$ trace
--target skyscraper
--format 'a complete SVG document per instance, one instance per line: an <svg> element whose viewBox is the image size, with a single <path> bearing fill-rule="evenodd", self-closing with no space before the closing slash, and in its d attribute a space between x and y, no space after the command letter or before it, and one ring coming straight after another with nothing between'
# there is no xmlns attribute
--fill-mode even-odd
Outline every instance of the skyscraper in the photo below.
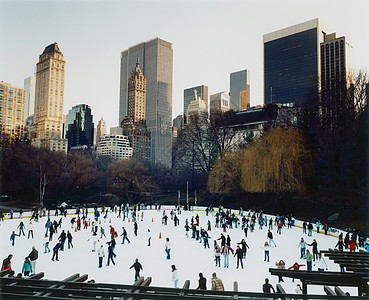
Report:
<svg viewBox="0 0 369 300"><path fill-rule="evenodd" d="M63 55L59 48L57 43L53 43L46 47L42 54L39 57L39 61L36 66L36 86L35 103L33 127L31 137L34 138L33 145L40 147L46 147L54 151L67 151L67 141L62 139L63 123L64 82L65 70L65 63Z"/></svg>
<svg viewBox="0 0 369 300"><path fill-rule="evenodd" d="M198 86L190 88L184 90L184 94L183 111L185 119L186 120L187 115L187 111L188 107L193 99L195 98L195 89L196 91L198 96L205 102L206 108L208 111L208 86L204 85L199 85L201 86Z"/></svg>
<svg viewBox="0 0 369 300"><path fill-rule="evenodd" d="M80 104L72 107L69 111L67 115L66 120L64 124L64 138L68 140L68 150L72 147L86 145L93 146L93 133L94 127L93 118L90 106L85 104Z"/></svg>
<svg viewBox="0 0 369 300"><path fill-rule="evenodd" d="M230 109L235 110L242 110L247 109L250 105L250 74L249 70L245 69L240 71L231 73L230 76ZM241 98L241 92L243 93Z"/></svg>
<svg viewBox="0 0 369 300"><path fill-rule="evenodd" d="M16 139L21 139L23 135L25 120L24 113L25 115L26 90L24 89L11 86L11 84L1 81L0 84L0 141L12 141Z"/></svg>
<svg viewBox="0 0 369 300"><path fill-rule="evenodd" d="M29 116L34 114L35 94L35 88L36 78L33 76L27 77L29 78L24 79L24 88L26 91L26 97L25 114L25 118L26 120Z"/></svg>
<svg viewBox="0 0 369 300"><path fill-rule="evenodd" d="M105 136L107 133L106 122L101 116L101 118L98 122L96 129L96 139L94 141L96 145L98 141L101 136Z"/></svg>
<svg viewBox="0 0 369 300"><path fill-rule="evenodd" d="M264 48L264 103L293 103L296 105L304 104L311 93L317 93L319 88L320 68L320 43L324 40L327 30L318 18L300 24L267 34L263 36Z"/></svg>
<svg viewBox="0 0 369 300"><path fill-rule="evenodd" d="M195 90L195 95L193 99L188 107L187 112L187 124L190 124L192 120L190 119L194 118L191 116L197 116L195 115L202 116L208 116L208 110L207 110L205 102L198 96L196 91Z"/></svg>
<svg viewBox="0 0 369 300"><path fill-rule="evenodd" d="M128 115L128 81L131 70L135 67L138 55L140 58L141 69L146 79L146 107L145 112L148 128L151 132L151 162L158 163L171 167L172 151L172 90L173 64L173 52L172 43L159 38L153 38L155 39L135 45L126 50L121 53L120 99L119 116L119 123Z"/></svg>
<svg viewBox="0 0 369 300"><path fill-rule="evenodd" d="M229 92L225 91L224 92L220 92L212 95L210 95L210 116L214 110L218 110L222 112L225 112L230 110L230 99Z"/></svg>

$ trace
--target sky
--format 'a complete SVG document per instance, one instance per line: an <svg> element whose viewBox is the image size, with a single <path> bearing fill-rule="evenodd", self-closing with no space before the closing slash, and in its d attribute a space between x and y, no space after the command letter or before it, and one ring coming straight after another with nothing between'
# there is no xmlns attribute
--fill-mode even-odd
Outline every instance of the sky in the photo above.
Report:
<svg viewBox="0 0 369 300"><path fill-rule="evenodd" d="M333 248L336 244L339 231L332 236L325 236L322 231L318 235L314 230L312 238L301 232L302 221L296 219L296 225L301 226L290 229L283 227L281 235L277 234L275 225L271 231L276 245L270 249L270 262L264 262L264 251L263 246L266 240L267 230L265 225L261 231L257 225L254 231L248 230L247 238L240 226L226 229L231 239L231 246L235 251L238 243L244 238L249 247L244 262L244 268L236 269L236 257L229 257L229 268L224 268L224 257L221 255L221 267L215 267L213 249L213 242L220 237L223 228L215 228L215 214L206 216L203 206L198 212L196 208L192 212L184 211L179 215L179 226L175 227L170 217L170 210L174 207L162 206L162 210L140 210L139 217L144 212L143 221L138 221L138 235L134 236L132 218L123 220L114 213L109 213L106 219L100 216L101 224L105 231L107 237L93 237L91 227L75 232L75 226L71 227L70 219L75 216L75 210L69 210L70 214L62 220L62 230L70 230L73 237L73 248L67 250L67 241L64 251L59 253L59 261L51 262L52 250L56 243L61 231L54 235L49 247L51 252L44 254L44 240L46 217L41 218L39 222L33 222L34 238L28 239L29 219L30 213L24 214L23 219L25 226L25 236L16 237L15 246L11 246L9 238L12 230L19 232L17 228L21 220L15 212L16 219L1 221L0 236L3 242L0 248L0 258L4 259L9 253L13 254L12 267L16 273L20 272L24 261L24 257L29 254L33 245L39 252L39 257L36 263L36 273L45 272L45 279L56 280L62 280L75 273L88 274L88 280L93 279L97 282L128 284L133 284L134 270L129 268L137 258L144 268L139 275L152 278L151 286L173 287L170 270L173 263L178 270L179 287L183 286L185 280L190 280L190 288L195 289L198 284L198 275L201 271L207 279L207 288L211 289L211 275L214 271L222 281L226 290L232 290L234 281L238 282L239 291L260 292L265 278L269 278L274 287L278 281L277 276L270 275L269 268L276 268L275 263L280 260L284 260L287 268L296 262L306 265L305 261L300 258L300 249L297 247L302 236L309 245L316 238L319 250ZM207 230L207 221L211 221L209 248L204 249L203 244L193 239L185 237L185 220L190 220L199 214L199 226ZM117 244L114 251L117 255L115 260L116 265L106 266L107 260L107 247L106 243L109 239L109 225L112 225L119 235L116 240ZM98 270L98 257L96 252L92 252L94 240L98 240L96 244L96 249L104 245L105 255L102 268ZM286 292L294 294L298 279L293 283L290 278L284 278L282 285ZM325 294L322 286L308 285L308 294ZM170 239L171 247L171 259L167 261L164 249L166 236ZM339 272L339 265L326 257L325 260L329 271ZM122 243L122 225L126 228L128 237L131 243ZM357 295L357 288L342 287L343 292L349 292L353 295ZM161 221L163 214L163 209L168 216L168 225L163 225ZM147 247L147 234L149 228L151 233L151 246ZM60 217L55 217L52 210L51 220L59 221ZM93 221L92 208L88 217ZM317 271L317 266L313 265L313 271ZM306 266L302 266L300 270L306 270ZM312 251L312 247L308 246L307 250Z"/></svg>
<svg viewBox="0 0 369 300"><path fill-rule="evenodd" d="M34 1L0 0L0 81L5 81L17 87L23 87L24 79L34 74L36 64L45 47L57 41L66 62L64 101L64 114L76 104L87 104L91 106L95 124L102 116L107 122L107 128L118 126L120 66L120 53L135 44L150 40L155 37L160 37L173 43L173 83L172 114L173 118L183 111L183 89L203 84L209 86L209 95L222 91L229 91L229 73L245 69L250 69L251 105L263 104L263 35L281 29L313 19L318 18L328 25L330 32L336 32L338 36L344 36L353 47L350 60L351 67L355 70L369 70L369 54L368 23L369 0L356 0L352 2L339 0L315 1L276 0L234 1L187 0L105 1L78 0Z"/></svg>

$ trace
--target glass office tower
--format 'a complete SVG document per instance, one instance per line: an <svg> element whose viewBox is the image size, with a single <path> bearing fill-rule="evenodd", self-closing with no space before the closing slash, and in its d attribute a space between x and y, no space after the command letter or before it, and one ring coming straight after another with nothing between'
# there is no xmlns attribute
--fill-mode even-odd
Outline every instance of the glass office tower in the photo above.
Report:
<svg viewBox="0 0 369 300"><path fill-rule="evenodd" d="M146 115L147 125L151 132L151 161L156 164L162 164L171 168L172 158L172 89L173 67L173 52L172 43L156 37L155 39L135 45L126 50L121 53L120 99L119 114L119 123L127 116L128 92L128 80L132 69L136 66L137 56L139 57L141 68L146 79Z"/></svg>
<svg viewBox="0 0 369 300"><path fill-rule="evenodd" d="M251 106L250 105L250 74L249 70L245 69L240 71L231 73L230 76L230 109L233 110L242 110L246 109ZM240 96L242 91L246 91L247 92L247 96L245 100L241 102L241 98Z"/></svg>
<svg viewBox="0 0 369 300"><path fill-rule="evenodd" d="M284 104L288 103L292 103L296 105L302 105L312 93L316 93L319 87L320 69L320 44L324 39L327 31L325 26L317 19L309 21L267 34L263 36L264 46L264 103L280 103Z"/></svg>

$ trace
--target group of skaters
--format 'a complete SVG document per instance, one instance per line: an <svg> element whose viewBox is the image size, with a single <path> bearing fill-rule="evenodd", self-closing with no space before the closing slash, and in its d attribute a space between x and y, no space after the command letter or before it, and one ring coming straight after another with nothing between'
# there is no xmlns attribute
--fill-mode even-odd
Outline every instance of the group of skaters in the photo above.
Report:
<svg viewBox="0 0 369 300"><path fill-rule="evenodd" d="M38 251L37 251L35 246L32 246L32 249L30 253L26 256L22 267L22 271L16 275L17 278L28 277L33 274L36 274L36 262L38 259ZM14 277L15 274L15 270L13 270L11 263L13 256L14 255L10 254L3 260L2 264L1 271L8 271L8 276L13 277Z"/></svg>

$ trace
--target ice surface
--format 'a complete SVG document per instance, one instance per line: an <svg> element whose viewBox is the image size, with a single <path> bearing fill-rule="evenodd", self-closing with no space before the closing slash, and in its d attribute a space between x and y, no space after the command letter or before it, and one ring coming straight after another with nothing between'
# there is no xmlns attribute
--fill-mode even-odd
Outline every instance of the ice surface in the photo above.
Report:
<svg viewBox="0 0 369 300"><path fill-rule="evenodd" d="M175 227L169 213L173 207L166 206L161 211L151 210L140 210L139 215L144 212L144 221L138 221L138 236L133 235L133 225L132 220L117 218L118 213L109 212L107 220L102 219L101 224L105 230L106 238L99 239L96 249L103 243L106 253L107 247L106 243L109 239L109 225L113 226L118 232L115 265L106 266L107 259L107 252L104 258L103 268L99 269L97 252L93 252L91 227L75 232L75 227L71 228L70 219L75 216L75 210L69 210L67 218L63 218L62 227L65 231L70 230L73 236L74 249L68 249L66 240L64 252L59 252L59 261L51 262L52 250L61 231L59 228L49 246L51 253L44 254L44 240L46 217L42 217L38 223L34 222L34 238L27 239L27 229L29 222L29 214L24 213L23 218L26 228L26 236L16 237L15 246L11 246L10 235L14 229L18 234L17 227L21 221L17 218L12 220L7 219L0 223L0 234L2 242L0 249L0 259L5 259L9 253L13 254L12 267L16 273L21 272L24 259L30 252L33 244L39 252L39 258L36 265L36 272L45 272L45 279L61 280L75 273L86 274L97 282L129 284L134 283L134 270L129 268L134 262L137 257L144 268L140 275L146 277L152 276L152 286L172 287L171 274L171 265L174 264L178 270L180 288L188 278L191 283L190 288L196 288L198 284L198 275L201 271L207 279L207 288L211 289L211 274L216 271L218 277L222 279L226 290L232 290L234 281L238 281L239 291L247 291L260 292L265 278L269 278L274 287L278 280L276 276L270 275L268 268L275 268L275 263L282 259L286 262L286 268L292 266L294 262L305 265L305 260L300 260L300 250L297 246L302 236L308 244L315 238L317 242L319 251L334 247L337 241L337 237L314 232L312 238L303 233L301 228L295 227L291 229L283 228L282 235L278 235L274 226L273 233L277 247L270 249L270 262L264 262L264 251L262 247L267 239L267 227L260 231L257 225L254 232L248 231L246 241L250 248L244 261L244 269L236 269L236 258L232 256L229 260L229 268L223 268L223 257L221 257L221 267L215 267L213 248L213 241L221 236L222 228L214 228L215 222L215 216L211 214L207 217L203 208L196 208L192 211L183 211L178 217L180 221L180 226ZM186 218L190 221L197 213L200 217L200 227L206 228L207 221L211 220L211 228L209 241L210 249L204 249L203 244L191 238L186 238L184 226ZM246 236L241 228L226 229L231 238L231 246L235 251L237 242ZM298 279L293 284L289 278L284 278L282 285L287 293L294 293ZM166 260L165 245L165 237L169 237L172 247L170 260ZM126 228L131 244L121 244L122 225ZM315 286L308 286L308 293L324 294L323 287ZM329 271L339 271L339 266L326 258ZM164 209L168 216L168 226L163 225L161 220ZM151 247L147 246L147 228L151 230ZM353 295L357 295L357 289L344 287L343 291L348 291ZM59 220L61 216L55 217L52 211L51 220ZM93 220L92 208L90 208L88 217ZM302 221L296 221L296 225L302 226ZM14 217L19 217L17 212Z"/></svg>

